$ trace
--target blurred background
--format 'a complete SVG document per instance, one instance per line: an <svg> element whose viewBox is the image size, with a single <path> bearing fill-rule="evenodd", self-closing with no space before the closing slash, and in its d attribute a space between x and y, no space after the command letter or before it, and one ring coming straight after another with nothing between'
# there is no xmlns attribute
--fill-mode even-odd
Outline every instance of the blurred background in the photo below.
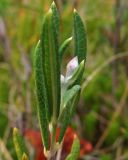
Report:
<svg viewBox="0 0 128 160"><path fill-rule="evenodd" d="M87 140L91 144L93 148L92 152L83 154L82 159L87 160L128 160L128 1L126 0L59 0L55 0L61 16L60 37L60 43L72 35L73 23L73 12L74 6L78 11L87 29L88 45L88 50L86 66L84 79L82 87L82 95L77 111L72 120L71 125L76 131L80 138ZM36 113L36 101L34 87L33 62L34 48L39 38L42 21L44 14L48 9L52 1L53 0L0 0L0 160L17 160L12 142L12 128L16 126L19 128L22 134L27 130L30 131L37 131L39 127L38 125ZM71 58L73 54L73 44L71 44L64 57L62 71L63 73L67 63ZM31 153L35 154L31 146Z"/></svg>

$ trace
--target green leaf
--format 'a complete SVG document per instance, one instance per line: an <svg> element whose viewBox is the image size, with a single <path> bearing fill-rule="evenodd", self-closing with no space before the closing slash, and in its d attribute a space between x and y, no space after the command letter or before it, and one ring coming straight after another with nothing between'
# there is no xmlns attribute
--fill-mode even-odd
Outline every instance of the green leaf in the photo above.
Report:
<svg viewBox="0 0 128 160"><path fill-rule="evenodd" d="M55 30L56 34L56 38L59 38L59 33L60 19L59 12L58 11L55 3L54 0L51 6L51 7L53 14L53 18L52 16L53 20L54 26L53 26Z"/></svg>
<svg viewBox="0 0 128 160"><path fill-rule="evenodd" d="M61 107L62 107L61 109L61 113L59 117L60 125L61 125L60 127L60 131L59 142L60 144L63 138L67 127L70 121L71 117L71 116L73 113L75 105L78 105L74 102L76 102L76 97L77 99L77 103L78 101L78 93L80 93L80 86L78 85L73 86L72 88L65 92L65 93Z"/></svg>
<svg viewBox="0 0 128 160"><path fill-rule="evenodd" d="M81 90L80 88L73 98L71 103L71 107L70 105L71 109L70 108L71 117L72 117L75 111L79 101Z"/></svg>
<svg viewBox="0 0 128 160"><path fill-rule="evenodd" d="M60 123L61 127L60 125L60 131L59 140L58 140L60 144L62 142L65 132L69 123L71 118L70 113L70 109L69 108L70 106L69 105L67 106L63 109L63 114L62 114L60 119L59 117Z"/></svg>
<svg viewBox="0 0 128 160"><path fill-rule="evenodd" d="M74 85L80 85L81 84L84 71L85 67L83 66L85 66L84 61L84 59L80 64L78 68L75 72L71 78L70 80L69 78L68 87L69 88L70 88Z"/></svg>
<svg viewBox="0 0 128 160"><path fill-rule="evenodd" d="M71 89L70 89L66 91L63 99L63 107L66 107L68 104L73 98L80 90L80 86L78 85L73 86Z"/></svg>
<svg viewBox="0 0 128 160"><path fill-rule="evenodd" d="M2 113L1 113L3 109L3 106L0 106L0 120L1 118L0 124L0 128L2 128L2 130L0 132L0 138L3 138L5 134L8 124L8 119L6 115Z"/></svg>
<svg viewBox="0 0 128 160"><path fill-rule="evenodd" d="M44 75L42 67L42 62L43 64L42 57L42 53L40 41L39 41L36 47L35 52L35 60L34 64L35 74L36 92L37 96L37 101L38 103L37 108L39 123L40 124L41 132L43 143L46 149L47 150L49 146L48 144L49 140L48 123L48 114L49 112L47 104L49 103L47 103L46 90L44 80Z"/></svg>
<svg viewBox="0 0 128 160"><path fill-rule="evenodd" d="M85 60L87 51L87 44L86 33L84 25L79 15L75 9L74 12L74 42L75 52L75 56L79 57L78 58L79 63L83 60Z"/></svg>
<svg viewBox="0 0 128 160"><path fill-rule="evenodd" d="M76 98L78 94L79 92L80 94L80 89L82 88L78 85L73 86L71 89L70 89L66 91L65 91L62 101L61 105L61 109L59 119L61 119L61 115L63 114L63 110L67 107L66 106L70 105L71 106L72 105L68 103L74 102L73 101L75 97ZM70 111L72 110L72 106L71 108L70 106Z"/></svg>
<svg viewBox="0 0 128 160"><path fill-rule="evenodd" d="M61 44L61 45L59 49L60 62L61 61L62 61L63 56L70 44L72 40L72 37L71 37L67 39Z"/></svg>
<svg viewBox="0 0 128 160"><path fill-rule="evenodd" d="M42 28L41 44L43 57L43 67L45 78L46 91L48 99L48 105L50 108L50 113L53 117L56 120L59 114L60 104L60 65L59 61L58 44L57 31L57 27L55 22L58 21L54 18L57 17L53 14L55 14L52 10L54 9L50 9L48 13L46 14Z"/></svg>
<svg viewBox="0 0 128 160"><path fill-rule="evenodd" d="M79 156L80 150L80 143L78 138L76 136L73 142L72 148L70 153L67 157L66 160L77 160Z"/></svg>
<svg viewBox="0 0 128 160"><path fill-rule="evenodd" d="M22 157L24 153L27 154L28 152L26 147L25 144L24 140L20 134L17 128L14 128L13 131L13 140L16 152L18 159L18 160L22 160Z"/></svg>

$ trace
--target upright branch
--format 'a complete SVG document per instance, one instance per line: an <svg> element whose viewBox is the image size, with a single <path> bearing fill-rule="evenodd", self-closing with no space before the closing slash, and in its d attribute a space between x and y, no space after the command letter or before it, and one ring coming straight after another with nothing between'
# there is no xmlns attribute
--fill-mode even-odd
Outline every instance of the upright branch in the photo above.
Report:
<svg viewBox="0 0 128 160"><path fill-rule="evenodd" d="M73 37L66 39L60 46L59 39L59 26L60 22L59 13L56 6L54 2L53 2L49 10L46 14L43 20L41 34L40 39L37 44L35 51L34 63L35 83L36 88L37 104L37 110L39 123L41 132L42 140L44 147L44 153L48 160L57 160L61 159L61 151L64 138L66 130L74 113L80 97L81 86L85 65L86 54L87 50L86 33L84 25L79 15L75 9L74 12L74 19L73 17L74 24L74 28ZM74 57L67 65L67 69L65 77L60 73L61 69L61 63L63 59L63 56L65 53L72 40L74 41ZM76 160L79 155L79 147L80 149L79 139L75 136L71 151L71 153L67 156L66 160ZM60 131L58 139L56 139L56 134L57 128L60 128ZM20 157L23 157L24 160L26 156L24 152L20 152ZM14 137L14 144L16 144L15 141L16 141Z"/></svg>

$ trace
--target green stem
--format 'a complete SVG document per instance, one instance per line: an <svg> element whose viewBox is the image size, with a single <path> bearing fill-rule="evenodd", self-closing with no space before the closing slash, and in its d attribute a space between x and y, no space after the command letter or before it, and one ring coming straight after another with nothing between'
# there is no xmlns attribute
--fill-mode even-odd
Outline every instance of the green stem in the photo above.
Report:
<svg viewBox="0 0 128 160"><path fill-rule="evenodd" d="M57 123L56 119L53 118L52 123L51 137L51 144L50 151L49 155L48 160L55 160L56 158L56 133Z"/></svg>
<svg viewBox="0 0 128 160"><path fill-rule="evenodd" d="M53 121L52 128L51 143L51 148L53 146L54 147L56 140L56 130L57 126L56 121Z"/></svg>

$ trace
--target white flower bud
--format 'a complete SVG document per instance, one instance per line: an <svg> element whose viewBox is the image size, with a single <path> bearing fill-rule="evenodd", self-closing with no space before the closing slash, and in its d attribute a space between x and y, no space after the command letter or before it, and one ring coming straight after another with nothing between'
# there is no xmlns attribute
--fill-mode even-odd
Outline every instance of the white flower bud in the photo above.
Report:
<svg viewBox="0 0 128 160"><path fill-rule="evenodd" d="M78 65L78 60L77 56L73 58L67 65L66 78L68 81L72 76L74 72L75 72L78 67L79 63Z"/></svg>

